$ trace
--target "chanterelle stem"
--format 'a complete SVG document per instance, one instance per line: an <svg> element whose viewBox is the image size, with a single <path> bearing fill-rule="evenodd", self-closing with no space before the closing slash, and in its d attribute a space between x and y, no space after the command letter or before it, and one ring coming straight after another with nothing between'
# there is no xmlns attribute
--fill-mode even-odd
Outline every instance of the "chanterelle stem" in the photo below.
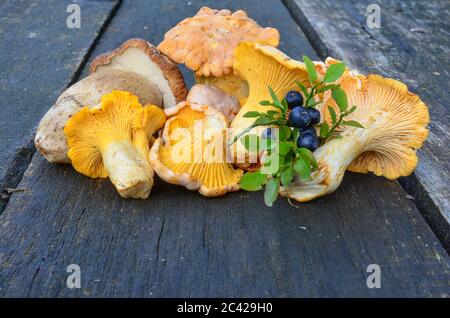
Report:
<svg viewBox="0 0 450 318"><path fill-rule="evenodd" d="M115 141L110 143L103 149L101 151L105 168L108 172L110 179L122 197L142 198L143 199L147 198L153 185L153 171L148 161L137 149L131 142L127 140Z"/></svg>
<svg viewBox="0 0 450 318"><path fill-rule="evenodd" d="M314 152L318 165L318 170L312 173L313 180L308 182L302 182L297 177L290 186L281 188L281 194L286 195L300 202L306 202L332 192L337 189L341 182L348 165L359 155L365 151L365 145L369 135L368 130L362 129L357 129L348 132L340 139L335 139L331 140Z"/></svg>

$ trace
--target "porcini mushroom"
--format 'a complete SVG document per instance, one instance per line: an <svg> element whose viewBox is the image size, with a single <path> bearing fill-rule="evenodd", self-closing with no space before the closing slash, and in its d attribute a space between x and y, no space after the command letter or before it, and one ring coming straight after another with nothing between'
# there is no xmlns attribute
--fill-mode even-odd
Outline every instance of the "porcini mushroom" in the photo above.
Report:
<svg viewBox="0 0 450 318"><path fill-rule="evenodd" d="M372 171L375 175L393 179L411 174L417 165L418 160L416 152L423 144L428 134L429 115L427 106L422 102L418 96L408 91L405 85L395 80L375 75L364 76L348 74L341 82L342 89L346 92L348 99L348 105L357 105L357 110L349 116L349 120L356 120L366 128L362 129L346 126L342 126L341 138L331 140L314 152L318 165L318 170L312 173L312 181L302 182L297 179L287 188L282 188L281 193L300 202L305 202L334 191L340 184L346 169L357 172L367 173ZM335 102L329 99L329 106L336 108Z"/></svg>
<svg viewBox="0 0 450 318"><path fill-rule="evenodd" d="M98 73L106 72L110 70L125 70L142 76L148 79L151 83L157 87L162 95L162 104L163 108L169 108L174 106L185 99L187 95L187 89L185 85L183 77L176 64L170 58L163 54L155 47L147 41L136 38L127 41L114 51L100 55L94 59L90 66L90 73Z"/></svg>
<svg viewBox="0 0 450 318"><path fill-rule="evenodd" d="M111 52L99 56L91 63L91 74L70 87L62 93L56 102L45 115L42 119L36 132L35 143L37 150L51 163L70 163L67 153L68 149L63 130L67 120L84 106L95 107L99 104L102 97L114 90L128 91L137 96L142 104L151 104L166 108L174 106L179 102L185 99L187 92L182 75L176 64L145 40L137 39L132 39L125 42L117 49Z"/></svg>
<svg viewBox="0 0 450 318"><path fill-rule="evenodd" d="M248 82L250 89L248 98L231 124L231 140L238 136L246 129L254 123L255 119L243 117L246 113L251 111L266 112L270 110L278 112L277 108L259 105L262 100L272 100L268 88L272 88L276 95L282 97L289 91L298 88L296 81L308 87L310 86L306 67L304 63L293 60L283 53L275 48L268 46L263 46L256 43L245 42L240 44L235 50L234 71L242 78ZM248 161L248 152L241 143L237 142L232 146L234 147L235 163L242 168L251 169L258 163ZM260 135L265 128L261 126L253 129L247 133ZM317 63L317 67L323 67L321 63ZM319 76L324 72L318 72Z"/></svg>
<svg viewBox="0 0 450 318"><path fill-rule="evenodd" d="M224 92L218 88L211 85L197 84L192 87L185 101L189 103L194 103L202 105L207 105L221 112L226 118L228 122L231 122L240 109L240 105L237 98Z"/></svg>
<svg viewBox="0 0 450 318"><path fill-rule="evenodd" d="M164 125L165 119L164 111L155 105L143 107L136 96L128 92L114 91L102 97L100 107L92 109L85 107L71 117L66 124L64 130L69 148L68 155L74 168L79 172L92 178L104 178L109 177L121 196L127 198L140 198L144 199L148 197L153 184L153 171L148 160L148 153L150 148L149 141L154 133Z"/></svg>
<svg viewBox="0 0 450 318"><path fill-rule="evenodd" d="M187 67L195 72L197 82L213 85L241 100L246 98L248 94L248 87L245 81L233 73L233 51L239 43L246 41L253 41L263 45L278 46L279 42L279 32L273 28L263 28L247 16L246 12L239 10L235 12L228 10L218 10L202 7L195 16L185 19L166 33L164 39L158 47L161 51L179 63L184 63Z"/></svg>
<svg viewBox="0 0 450 318"><path fill-rule="evenodd" d="M159 177L169 183L183 186L190 190L197 191L204 196L211 197L220 196L239 189L239 182L242 175L242 170L236 169L227 161L226 142L226 136L227 122L225 118L220 112L209 106L183 102L173 109L166 110L166 114L169 118L164 128L162 136L155 141L150 152L150 164Z"/></svg>

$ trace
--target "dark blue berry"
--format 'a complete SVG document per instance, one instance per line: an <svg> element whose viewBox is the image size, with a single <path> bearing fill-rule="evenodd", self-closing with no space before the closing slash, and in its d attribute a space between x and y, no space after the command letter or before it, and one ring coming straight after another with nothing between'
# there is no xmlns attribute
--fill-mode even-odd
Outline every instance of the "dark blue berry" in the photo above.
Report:
<svg viewBox="0 0 450 318"><path fill-rule="evenodd" d="M291 109L298 106L302 106L303 104L303 97L299 92L295 91L290 91L286 94L285 98L287 102L289 108Z"/></svg>
<svg viewBox="0 0 450 318"><path fill-rule="evenodd" d="M262 133L261 137L264 139L271 139L272 137L272 129L270 128L266 128L268 129L265 129Z"/></svg>
<svg viewBox="0 0 450 318"><path fill-rule="evenodd" d="M317 135L316 129L314 127L310 126L309 127L302 129L300 129L300 133L302 134L309 133L315 135Z"/></svg>
<svg viewBox="0 0 450 318"><path fill-rule="evenodd" d="M308 111L310 115L311 121L310 125L316 125L320 123L321 116L320 111L314 108L308 108Z"/></svg>
<svg viewBox="0 0 450 318"><path fill-rule="evenodd" d="M319 146L319 140L317 136L310 133L302 133L297 140L297 146L300 148L306 148L310 150L311 151L315 151Z"/></svg>
<svg viewBox="0 0 450 318"><path fill-rule="evenodd" d="M302 107L294 107L290 113L289 116L289 124L293 127L301 128L305 128L309 126L311 122L310 114L306 108Z"/></svg>

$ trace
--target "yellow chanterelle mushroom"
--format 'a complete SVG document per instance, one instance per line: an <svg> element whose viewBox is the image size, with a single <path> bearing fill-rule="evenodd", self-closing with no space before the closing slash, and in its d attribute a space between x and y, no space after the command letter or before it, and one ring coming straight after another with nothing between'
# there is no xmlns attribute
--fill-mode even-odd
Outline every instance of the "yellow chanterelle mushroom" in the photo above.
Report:
<svg viewBox="0 0 450 318"><path fill-rule="evenodd" d="M162 137L156 140L150 152L150 162L153 168L160 178L169 183L181 185L190 190L197 190L201 194L208 197L220 196L239 189L239 182L242 175L242 170L236 169L227 161L226 142L227 121L223 114L211 107L194 103L183 102L173 109L166 110L166 114L169 118L163 131Z"/></svg>
<svg viewBox="0 0 450 318"><path fill-rule="evenodd" d="M153 178L154 174L149 162L148 154L153 134L163 126L165 121L164 111L157 106L151 105L143 107L136 96L130 93L121 91L114 91L102 97L100 106L93 109L85 107L71 117L66 124L64 130L69 148L68 155L74 168L79 172L92 178L110 178L120 195L126 198L147 198L153 185Z"/></svg>
<svg viewBox="0 0 450 318"><path fill-rule="evenodd" d="M331 140L313 153L318 162L318 170L312 173L312 181L306 182L295 180L289 187L283 188L280 193L300 202L305 202L334 191L341 183L345 170L364 173L372 172L376 175L392 179L411 174L417 165L418 159L415 151L421 147L428 134L429 115L427 106L422 102L418 96L408 91L405 85L395 80L375 75L363 76L364 75L345 74L341 82L342 89L346 92L348 99L348 105L357 105L357 110L349 116L348 120L355 120L362 124L365 129L342 126L341 138ZM334 101L330 99L327 105L337 109Z"/></svg>

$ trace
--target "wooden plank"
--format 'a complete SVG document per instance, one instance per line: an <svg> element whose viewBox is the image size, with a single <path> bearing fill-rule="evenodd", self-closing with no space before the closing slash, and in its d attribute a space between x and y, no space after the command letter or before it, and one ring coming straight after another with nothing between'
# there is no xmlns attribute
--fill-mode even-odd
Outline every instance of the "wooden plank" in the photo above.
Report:
<svg viewBox="0 0 450 318"><path fill-rule="evenodd" d="M308 296L449 296L450 260L412 202L406 199L406 193L395 183L371 176L348 174L340 190L329 196L296 208L281 200L272 210L263 205L262 193L239 192L215 199L205 198L179 187L166 184L158 179L149 200L122 200L107 180L95 181L78 174L69 166L50 165L36 153L19 186L30 190L14 194L0 219L0 296L68 296L215 297ZM129 37L142 36L156 43L162 38L162 33L180 20L195 13L199 7L213 2L180 2L175 0L156 2L124 1L99 43L98 53L108 50ZM281 30L283 37L281 48L293 57L305 53L314 57L312 48L280 2L255 0L240 1L222 1L221 6L233 9L244 8L260 23L273 25ZM366 287L367 266L373 263L381 265L382 289L370 289ZM74 263L81 267L81 289L66 288L66 266Z"/></svg>
<svg viewBox="0 0 450 318"><path fill-rule="evenodd" d="M445 247L450 251L450 189L448 185L450 178L450 155L448 151L450 140L448 125L450 119L448 102L450 98L450 2L446 0L428 1L408 1L388 0L378 1L381 11L381 29L371 29L366 26L367 6L374 2L370 0L332 1L285 0L287 5L296 19L323 57L330 55L342 59L352 67L366 73L376 73L403 81L428 104L431 116L430 133L424 148L419 151L420 162L414 174L410 177L400 179L401 183L414 198L424 216Z"/></svg>
<svg viewBox="0 0 450 318"><path fill-rule="evenodd" d="M69 1L49 0L45 1L1 1L0 6L0 75L0 91L2 95L0 102L0 186L0 214L8 197L3 190L7 188L14 188L19 181L35 150L33 142L35 128L39 120L61 92L77 76L77 71L84 62L89 49L95 40L108 17L118 2L114 1L102 2L81 1L77 2L81 10L81 29L71 29L67 27L66 20L69 15L66 11Z"/></svg>

